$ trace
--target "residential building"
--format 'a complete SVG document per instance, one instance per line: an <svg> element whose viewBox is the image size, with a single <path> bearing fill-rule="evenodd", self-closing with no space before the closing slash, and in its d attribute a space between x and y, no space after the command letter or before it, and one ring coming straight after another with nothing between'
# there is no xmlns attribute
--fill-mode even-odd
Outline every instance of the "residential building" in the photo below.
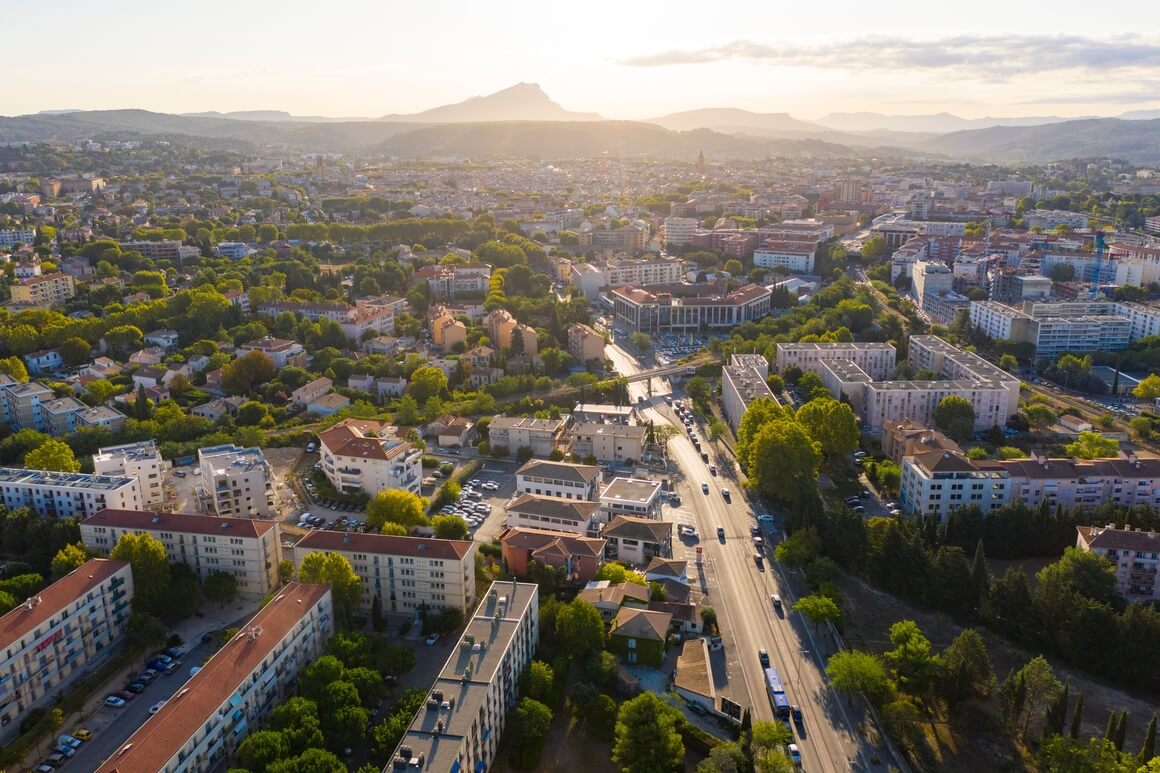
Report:
<svg viewBox="0 0 1160 773"><path fill-rule="evenodd" d="M663 666L665 654L665 647L672 618L670 613L630 607L622 607L611 625L608 635L608 649L617 654L626 662L659 668Z"/></svg>
<svg viewBox="0 0 1160 773"><path fill-rule="evenodd" d="M975 431L983 431L995 426L1003 426L1008 418L1018 409L1018 402L1012 403L1009 389L1004 383L966 380L937 380L933 381L874 381L863 384L863 398L861 411L864 428L876 433L890 423L903 419L910 419L921 424L934 425L933 414L940 401L949 396L962 397L971 403L975 413Z"/></svg>
<svg viewBox="0 0 1160 773"><path fill-rule="evenodd" d="M748 321L757 321L770 313L772 291L766 287L750 284L731 291L717 284L676 284L658 287L648 290L633 286L610 289L609 295L613 303L615 320L631 330L649 333L666 332L701 332L707 330L728 330Z"/></svg>
<svg viewBox="0 0 1160 773"><path fill-rule="evenodd" d="M205 487L211 498L214 511L218 516L253 517L265 518L276 515L273 473L261 449L257 447L244 448L231 444L227 444L198 449L198 464L202 471Z"/></svg>
<svg viewBox="0 0 1160 773"><path fill-rule="evenodd" d="M77 415L87 410L88 406L74 397L66 396L66 397L49 400L42 403L41 408L47 434L57 437L73 434L77 427Z"/></svg>
<svg viewBox="0 0 1160 773"><path fill-rule="evenodd" d="M606 625L611 624L623 607L642 609L647 608L650 596L650 589L645 585L632 582L613 583L607 580L596 580L589 583L577 594L577 598L591 605L599 611Z"/></svg>
<svg viewBox="0 0 1160 773"><path fill-rule="evenodd" d="M92 458L94 473L107 476L127 476L136 478L138 482L142 506L148 508L161 507L165 502L163 482L163 475L169 464L162 459L155 440L148 440L135 443L100 448Z"/></svg>
<svg viewBox="0 0 1160 773"><path fill-rule="evenodd" d="M143 338L143 343L158 346L168 351L173 351L178 347L180 335L177 331L166 329L158 329L145 334Z"/></svg>
<svg viewBox="0 0 1160 773"><path fill-rule="evenodd" d="M219 257L223 257L235 260L239 260L248 256L249 252L248 246L243 242L221 242L214 247L215 254Z"/></svg>
<svg viewBox="0 0 1160 773"><path fill-rule="evenodd" d="M50 349L37 351L24 355L24 360L29 374L34 376L49 373L55 373L63 367L64 362L58 350Z"/></svg>
<svg viewBox="0 0 1160 773"><path fill-rule="evenodd" d="M179 263L187 257L200 257L200 248L191 246L186 248L179 240L162 240L158 241L136 241L120 242L120 247L123 252L135 251L150 259L157 260L173 261Z"/></svg>
<svg viewBox="0 0 1160 773"><path fill-rule="evenodd" d="M295 692L299 672L321 654L334 631L333 602L329 586L295 583L286 585L187 681L185 685L139 727L136 732L96 769L101 773L125 773L129 771L155 771L159 773L208 773L226 766L252 728L261 727L270 712Z"/></svg>
<svg viewBox="0 0 1160 773"><path fill-rule="evenodd" d="M600 497L601 515L607 523L620 514L639 518L660 519L660 503L661 483L657 481L627 477L615 477L602 491Z"/></svg>
<svg viewBox="0 0 1160 773"><path fill-rule="evenodd" d="M643 287L681 282L683 263L680 259L658 256L639 259L611 258L604 262L603 269L606 285L615 287L625 285Z"/></svg>
<svg viewBox="0 0 1160 773"><path fill-rule="evenodd" d="M3 420L10 425L13 430L30 429L45 431L46 420L43 410L44 404L54 399L55 395L51 389L37 382L18 382L5 374L0 374L0 406L3 410Z"/></svg>
<svg viewBox="0 0 1160 773"><path fill-rule="evenodd" d="M678 559L663 558L658 556L653 558L644 570L644 575L647 582L676 582L687 585L689 581L688 572L688 561L682 558Z"/></svg>
<svg viewBox="0 0 1160 773"><path fill-rule="evenodd" d="M1154 602L1160 599L1160 561L1160 536L1157 532L1134 529L1129 525L1122 529L1110 524L1106 526L1077 526L1077 549L1103 556L1115 567L1116 590L1129 601Z"/></svg>
<svg viewBox="0 0 1160 773"><path fill-rule="evenodd" d="M673 216L666 217L663 223L663 242L670 247L678 247L691 245L694 233L700 224L695 218Z"/></svg>
<svg viewBox="0 0 1160 773"><path fill-rule="evenodd" d="M329 416L334 414L341 410L350 406L351 400L344 395L335 392L331 392L322 396L310 403L307 407L307 413L312 415L325 416Z"/></svg>
<svg viewBox="0 0 1160 773"><path fill-rule="evenodd" d="M306 351L302 345L294 341L267 336L260 339L242 344L237 348L240 356L252 351L259 351L269 356L278 370L290 366L306 367L308 363Z"/></svg>
<svg viewBox="0 0 1160 773"><path fill-rule="evenodd" d="M22 722L35 709L52 705L80 677L86 674L115 651L126 630L134 591L132 572L128 562L103 559L91 559L0 617L0 741L9 742L19 734Z"/></svg>
<svg viewBox="0 0 1160 773"><path fill-rule="evenodd" d="M415 271L411 280L413 284L426 280L433 298L455 298L467 295L479 295L480 297L488 291L490 284L491 268L488 264L469 264L439 265L422 267Z"/></svg>
<svg viewBox="0 0 1160 773"><path fill-rule="evenodd" d="M594 580L604 560L605 539L589 537L547 529L529 528L509 525L500 536L501 553L504 565L511 574L518 578L526 578L532 561L564 571L563 581L568 584L584 584Z"/></svg>
<svg viewBox="0 0 1160 773"><path fill-rule="evenodd" d="M572 453L579 458L595 457L599 462L620 462L635 463L643 458L646 430L645 426L617 424L579 423L572 428Z"/></svg>
<svg viewBox="0 0 1160 773"><path fill-rule="evenodd" d="M1051 230L1061 225L1066 226L1072 230L1084 230L1088 228L1088 218L1086 214L1061 210L1053 210L1035 209L1023 215L1023 225L1025 229L1041 228L1045 230Z"/></svg>
<svg viewBox="0 0 1160 773"><path fill-rule="evenodd" d="M532 459L516 471L516 492L556 497L573 500L598 501L602 476L598 466L544 461Z"/></svg>
<svg viewBox="0 0 1160 773"><path fill-rule="evenodd" d="M510 527L515 527L573 533L582 536L596 533L600 504L594 501L579 499L569 499L525 493L520 493L506 505L506 524Z"/></svg>
<svg viewBox="0 0 1160 773"><path fill-rule="evenodd" d="M535 456L546 457L559 445L564 425L564 421L557 419L540 419L525 417L513 417L497 416L492 419L488 432L491 448L504 447L514 454L520 448L530 448Z"/></svg>
<svg viewBox="0 0 1160 773"><path fill-rule="evenodd" d="M645 249L649 239L649 229L647 225L642 223L633 223L623 227L614 229L594 228L581 230L578 234L578 247L598 251L621 251L632 252Z"/></svg>
<svg viewBox="0 0 1160 773"><path fill-rule="evenodd" d="M333 387L333 380L324 376L313 380L301 387L295 390L291 394L291 400L292 404L301 408L306 406L314 402L331 391Z"/></svg>
<svg viewBox="0 0 1160 773"><path fill-rule="evenodd" d="M1037 340L1038 324L1032 317L1014 308L995 301L988 300L971 302L969 309L969 319L971 326L984 333L989 337L997 340L1001 339L1033 343Z"/></svg>
<svg viewBox="0 0 1160 773"><path fill-rule="evenodd" d="M6 229L0 231L0 248L11 249L19 245L31 245L35 242L36 234L35 229Z"/></svg>
<svg viewBox="0 0 1160 773"><path fill-rule="evenodd" d="M10 286L11 302L26 304L44 309L50 309L63 304L75 296L75 280L71 275L59 272L22 279L14 282Z"/></svg>
<svg viewBox="0 0 1160 773"><path fill-rule="evenodd" d="M944 522L951 511L965 505L976 505L985 514L1007 503L1011 492L1011 475L994 463L974 462L960 452L948 450L932 450L903 458L899 500L903 510L908 513L925 517L933 517L939 522Z"/></svg>
<svg viewBox="0 0 1160 773"><path fill-rule="evenodd" d="M101 405L83 410L75 415L75 422L77 427L93 427L97 426L106 428L111 432L119 431L124 425L127 419L125 415L113 408Z"/></svg>
<svg viewBox="0 0 1160 773"><path fill-rule="evenodd" d="M820 373L820 362L838 359L851 361L875 380L883 380L891 377L894 371L896 358L896 351L893 345L886 343L778 343L777 348L776 365L778 372L783 372L789 367L794 366L804 371Z"/></svg>
<svg viewBox="0 0 1160 773"><path fill-rule="evenodd" d="M765 398L780 403L767 384L768 374L768 362L762 354L734 354L722 372L722 398L723 412L732 429L736 432L744 413L755 400Z"/></svg>
<svg viewBox="0 0 1160 773"><path fill-rule="evenodd" d="M130 476L58 472L15 468L0 468L0 503L9 510L26 507L44 517L61 518L74 517L83 518L106 508L119 508L138 509L143 505L138 479Z"/></svg>
<svg viewBox="0 0 1160 773"><path fill-rule="evenodd" d="M1062 506L1066 508L1089 507L1107 503L1120 507L1143 506L1160 507L1160 459L1139 457L1128 455L1119 458L1088 460L1034 456L1028 458L992 462L1011 477L1011 501L1020 500L1034 508L1045 502L1052 508Z"/></svg>
<svg viewBox="0 0 1160 773"><path fill-rule="evenodd" d="M698 704L707 712L717 711L719 706L713 680L708 641L703 638L690 638L683 641L681 652L677 659L673 679L673 688L685 701Z"/></svg>
<svg viewBox="0 0 1160 773"><path fill-rule="evenodd" d="M767 241L766 246L753 251L753 263L755 267L770 268L781 267L797 273L812 273L815 264L816 244L811 243Z"/></svg>
<svg viewBox="0 0 1160 773"><path fill-rule="evenodd" d="M278 570L282 557L279 527L275 521L194 514L118 509L104 509L80 522L81 541L88 550L107 556L124 534L149 534L164 545L169 561L185 564L203 581L211 574L219 572L234 576L238 593L250 597L261 598L275 591L279 584Z"/></svg>
<svg viewBox="0 0 1160 773"><path fill-rule="evenodd" d="M322 470L337 490L347 492L361 491L373 495L382 490L397 488L419 494L422 476L421 467L422 453L414 444L399 437L394 427L384 422L360 419L345 419L319 434L319 440Z"/></svg>
<svg viewBox="0 0 1160 773"><path fill-rule="evenodd" d="M506 350L512 348L514 336L519 336L521 340L522 352L528 355L535 355L538 351L538 338L534 329L527 325L517 322L507 310L498 309L485 316L484 325L488 331L491 343L501 349Z"/></svg>
<svg viewBox="0 0 1160 773"><path fill-rule="evenodd" d="M573 323L567 328L568 340L568 352L580 363L587 363L594 360L603 364L605 343L603 335L587 325L580 323Z"/></svg>
<svg viewBox="0 0 1160 773"><path fill-rule="evenodd" d="M396 771L418 770L486 772L495 761L509 711L517 702L519 676L532 660L539 641L539 610L538 585L503 581L493 583L450 654L431 690L424 707L420 709L392 756L389 769Z"/></svg>
<svg viewBox="0 0 1160 773"><path fill-rule="evenodd" d="M667 558L672 556L672 523L646 518L618 515L613 517L601 534L607 541L606 554L607 559L616 559L643 567L648 565L656 556Z"/></svg>
<svg viewBox="0 0 1160 773"><path fill-rule="evenodd" d="M469 614L476 601L475 562L475 543L470 540L454 540L326 530L313 530L297 541L294 547L294 558L297 569L311 552L336 553L347 559L362 582L363 590L359 608L369 613L375 597L379 597L382 612L389 614L414 614L421 611L453 608Z"/></svg>
<svg viewBox="0 0 1160 773"><path fill-rule="evenodd" d="M883 426L881 438L883 454L899 465L904 457L936 450L947 450L961 452L961 448L951 439L935 429L931 429L909 418L905 418Z"/></svg>
<svg viewBox="0 0 1160 773"><path fill-rule="evenodd" d="M635 414L635 409L631 406L623 406L607 404L577 403L574 407L570 417L574 423L601 423L630 424Z"/></svg>

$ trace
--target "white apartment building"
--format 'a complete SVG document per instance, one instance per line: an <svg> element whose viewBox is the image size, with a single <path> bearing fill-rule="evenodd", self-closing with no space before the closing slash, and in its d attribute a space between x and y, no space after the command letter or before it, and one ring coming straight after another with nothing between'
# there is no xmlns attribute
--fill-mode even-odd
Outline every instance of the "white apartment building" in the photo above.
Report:
<svg viewBox="0 0 1160 773"><path fill-rule="evenodd" d="M551 454L558 444L565 423L558 419L540 419L525 417L516 417L494 416L489 427L489 441L492 448L504 447L514 454L517 449L526 447L531 449L534 455L545 457Z"/></svg>
<svg viewBox="0 0 1160 773"><path fill-rule="evenodd" d="M33 709L50 704L78 678L115 651L125 631L134 590L132 572L128 562L103 559L92 559L0 617L0 741L7 742L18 735L21 722Z"/></svg>
<svg viewBox="0 0 1160 773"><path fill-rule="evenodd" d="M700 223L694 218L669 216L664 221L663 227L664 233L664 241L666 245L678 247L692 245L693 235Z"/></svg>
<svg viewBox="0 0 1160 773"><path fill-rule="evenodd" d="M447 660L428 697L392 756L388 770L473 771L477 773L487 771L495 761L508 713L517 701L519 676L533 658L539 639L539 612L538 585L503 581L493 583Z"/></svg>
<svg viewBox="0 0 1160 773"><path fill-rule="evenodd" d="M599 467L590 465L574 464L537 460L533 459L524 464L516 473L516 494L527 493L566 499L598 501L602 475Z"/></svg>
<svg viewBox="0 0 1160 773"><path fill-rule="evenodd" d="M370 611L375 597L379 597L382 611L387 614L410 614L423 610L455 608L467 613L474 607L476 599L475 568L475 545L473 541L315 530L302 537L294 546L295 568L300 568L306 556L314 552L335 553L345 556L361 580L363 588L360 609Z"/></svg>
<svg viewBox="0 0 1160 773"><path fill-rule="evenodd" d="M1106 502L1122 507L1141 505L1160 508L1160 459L1142 459L1132 456L1110 459L1085 460L1047 458L1036 455L1028 459L1005 460L992 463L1009 472L1012 480L1012 500L1021 500L1034 508L1045 501L1053 508L1059 505L1069 508L1094 506Z"/></svg>
<svg viewBox="0 0 1160 773"><path fill-rule="evenodd" d="M862 413L864 428L877 433L888 423L903 419L909 419L933 427L933 413L940 401L948 396L958 396L970 401L975 411L975 431L982 431L997 425L1002 427L1006 421L1010 407L1008 390L1003 385L991 382L967 381L885 381L865 383Z"/></svg>
<svg viewBox="0 0 1160 773"><path fill-rule="evenodd" d="M646 427L637 425L590 423L575 424L572 430L572 449L574 456L582 458L592 455L600 462L635 462L642 459L646 434Z"/></svg>
<svg viewBox="0 0 1160 773"><path fill-rule="evenodd" d="M297 583L288 584L254 616L155 713L97 769L100 773L126 773L133 770L161 773L205 773L226 767L250 731L259 727L274 708L293 694L299 672L321 654L334 631L333 602L329 586Z"/></svg>
<svg viewBox="0 0 1160 773"><path fill-rule="evenodd" d="M154 440L101 448L92 457L94 474L103 475L130 476L138 480L143 507L158 507L164 503L163 473L169 466L162 458Z"/></svg>
<svg viewBox="0 0 1160 773"><path fill-rule="evenodd" d="M238 593L251 597L264 597L278 588L278 567L282 559L279 529L275 521L178 513L167 513L136 510L106 509L86 518L80 524L81 539L86 548L97 554L108 555L124 534L149 534L164 545L169 561L182 563L190 567L202 581L215 571L235 576Z"/></svg>
<svg viewBox="0 0 1160 773"><path fill-rule="evenodd" d="M1080 230L1087 229L1089 221L1086 214L1060 210L1035 209L1024 214L1023 224L1026 229L1039 228L1049 230L1061 225L1067 226L1073 230Z"/></svg>
<svg viewBox="0 0 1160 773"><path fill-rule="evenodd" d="M973 301L969 308L969 319L971 326L993 339L1002 339L1029 342L1034 343L1037 325L1032 317L1010 306L994 301Z"/></svg>
<svg viewBox="0 0 1160 773"><path fill-rule="evenodd" d="M965 505L978 505L985 514L1007 503L1010 495L1011 480L1007 472L992 465L983 465L973 462L960 452L949 450L936 450L903 458L899 498L902 509L907 513L924 517L933 517L940 522L945 521L951 511Z"/></svg>
<svg viewBox="0 0 1160 773"><path fill-rule="evenodd" d="M399 437L395 427L381 421L358 419L346 419L319 434L319 441L322 470L336 490L350 492L361 491L373 495L382 490L396 488L419 494L422 478L421 463L422 453L414 444Z"/></svg>
<svg viewBox="0 0 1160 773"><path fill-rule="evenodd" d="M628 285L641 286L670 284L680 282L682 278L682 261L672 258L656 257L643 259L610 259L605 262L603 270L607 285L614 286Z"/></svg>
<svg viewBox="0 0 1160 773"><path fill-rule="evenodd" d="M803 219L788 219L776 224L760 227L757 231L758 237L763 241L767 240L782 241L810 241L818 243L834 238L834 226L816 218L805 218Z"/></svg>
<svg viewBox="0 0 1160 773"><path fill-rule="evenodd" d="M795 246L795 243L776 244L755 250L753 254L753 263L755 267L771 268L780 267L799 273L812 273L815 263L816 249L809 249Z"/></svg>
<svg viewBox="0 0 1160 773"><path fill-rule="evenodd" d="M6 230L0 230L0 248L6 248L10 249L19 244L27 245L31 246L35 242L36 233L34 229L8 229Z"/></svg>
<svg viewBox="0 0 1160 773"><path fill-rule="evenodd" d="M616 516L621 515L655 520L660 518L660 504L661 482L657 481L627 477L615 477L602 491L600 495L601 516L608 523Z"/></svg>
<svg viewBox="0 0 1160 773"><path fill-rule="evenodd" d="M779 402L767 384L768 372L768 363L762 354L733 354L730 363L723 368L722 377L722 392L723 412L732 429L736 432L743 416L751 403L760 398L765 398Z"/></svg>
<svg viewBox="0 0 1160 773"><path fill-rule="evenodd" d="M972 352L963 351L935 336L929 335L910 336L908 343L908 361L915 370L931 370L948 380L980 382L1002 387L1008 395L1000 426L1018 410L1020 380Z"/></svg>
<svg viewBox="0 0 1160 773"><path fill-rule="evenodd" d="M273 472L259 447L243 448L230 444L198 449L198 460L206 489L211 497L215 513L220 516L249 517L271 517L276 514L273 484Z"/></svg>
<svg viewBox="0 0 1160 773"><path fill-rule="evenodd" d="M1093 552L1106 558L1115 568L1117 591L1128 600L1143 602L1160 600L1160 560L1160 534L1127 527L1121 529L1112 524L1105 526L1078 526L1076 547L1087 552Z"/></svg>
<svg viewBox="0 0 1160 773"><path fill-rule="evenodd" d="M953 290L953 275L951 269L941 262L933 261L919 261L913 265L912 284L915 297L919 302L921 308L925 295L947 293Z"/></svg>
<svg viewBox="0 0 1160 773"><path fill-rule="evenodd" d="M598 513L600 506L597 502L536 495L524 493L516 496L506 507L506 525L510 527L533 528L572 533L584 537L597 530Z"/></svg>
<svg viewBox="0 0 1160 773"><path fill-rule="evenodd" d="M0 498L4 507L10 510L26 507L44 517L63 518L71 517L84 518L106 508L140 509L143 505L141 492L137 478L123 475L106 475L33 470L18 468L0 468Z"/></svg>
<svg viewBox="0 0 1160 773"><path fill-rule="evenodd" d="M238 355L241 356L252 351L259 351L267 355L278 369L284 368L290 365L305 367L308 361L305 349L299 342L267 336L266 337L242 344L238 348Z"/></svg>
<svg viewBox="0 0 1160 773"><path fill-rule="evenodd" d="M1114 304L1115 310L1115 315L1127 318L1130 324L1129 339L1131 343L1144 337L1160 335L1160 307L1131 302L1117 302Z"/></svg>
<svg viewBox="0 0 1160 773"><path fill-rule="evenodd" d="M778 343L776 365L778 372L784 372L789 366L795 366L803 371L819 373L821 369L820 363L827 360L849 360L877 380L887 379L893 374L896 360L896 351L893 345L886 343Z"/></svg>

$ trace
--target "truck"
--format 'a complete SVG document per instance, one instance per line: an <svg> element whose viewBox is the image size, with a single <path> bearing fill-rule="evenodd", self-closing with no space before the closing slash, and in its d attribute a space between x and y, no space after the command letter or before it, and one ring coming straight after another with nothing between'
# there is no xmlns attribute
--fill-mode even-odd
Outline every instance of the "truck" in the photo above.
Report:
<svg viewBox="0 0 1160 773"><path fill-rule="evenodd" d="M791 710L785 690L775 667L765 668L765 676L768 695L777 718L783 720L789 720L791 716Z"/></svg>

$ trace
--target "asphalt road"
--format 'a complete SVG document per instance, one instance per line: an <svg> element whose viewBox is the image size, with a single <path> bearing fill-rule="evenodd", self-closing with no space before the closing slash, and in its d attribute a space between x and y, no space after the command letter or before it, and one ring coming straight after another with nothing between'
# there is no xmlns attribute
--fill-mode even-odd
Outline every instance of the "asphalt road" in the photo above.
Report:
<svg viewBox="0 0 1160 773"><path fill-rule="evenodd" d="M727 677L719 692L750 708L754 719L773 720L774 716L766 691L764 672L758 658L758 649L766 648L785 685L790 703L801 706L806 734L794 733L807 771L850 771L850 760L860 757L860 743L849 730L840 700L827 686L821 662L801 616L789 610L795 598L778 574L769 550L759 567L754 559L755 547L749 532L757 518L736 481L712 475L683 430L668 443L667 454L676 467L674 482L683 500L679 510L681 520L692 518L699 532L706 563L697 573L708 596L706 602L715 609L726 646ZM643 395L649 403L642 407L648 420L678 424L675 415L662 398L671 391L666 380L653 379L651 399L645 383L630 384L630 397L634 403ZM631 374L638 366L628 353L618 347L610 347L605 351L620 373ZM784 613L776 615L769 597L778 592L784 602ZM696 429L704 448L709 449L702 428ZM732 492L728 502L721 493L724 486ZM717 526L725 528L724 540L717 537ZM709 493L702 493L701 482L709 484ZM717 464L722 473L729 466Z"/></svg>

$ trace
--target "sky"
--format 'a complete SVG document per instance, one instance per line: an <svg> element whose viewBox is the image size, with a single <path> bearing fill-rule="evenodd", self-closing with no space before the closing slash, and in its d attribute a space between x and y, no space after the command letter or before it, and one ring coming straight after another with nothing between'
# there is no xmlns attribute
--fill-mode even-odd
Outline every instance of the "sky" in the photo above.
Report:
<svg viewBox="0 0 1160 773"><path fill-rule="evenodd" d="M1036 115L1110 115L1160 106L1160 3L1130 2L1107 14L1091 3L975 0L971 2L736 0L723 4L669 0L570 3L553 1L337 0L318 2L251 0L153 0L53 0L6 4L0 15L11 34L5 36L5 59L18 64L0 87L0 114L15 115L53 109L141 108L161 112L279 109L298 115L367 116L414 112L502 89L518 82L536 82L563 107L619 119L641 119L702 107L735 107L811 120L833 112L871 111L892 114L954 113L964 117Z"/></svg>

